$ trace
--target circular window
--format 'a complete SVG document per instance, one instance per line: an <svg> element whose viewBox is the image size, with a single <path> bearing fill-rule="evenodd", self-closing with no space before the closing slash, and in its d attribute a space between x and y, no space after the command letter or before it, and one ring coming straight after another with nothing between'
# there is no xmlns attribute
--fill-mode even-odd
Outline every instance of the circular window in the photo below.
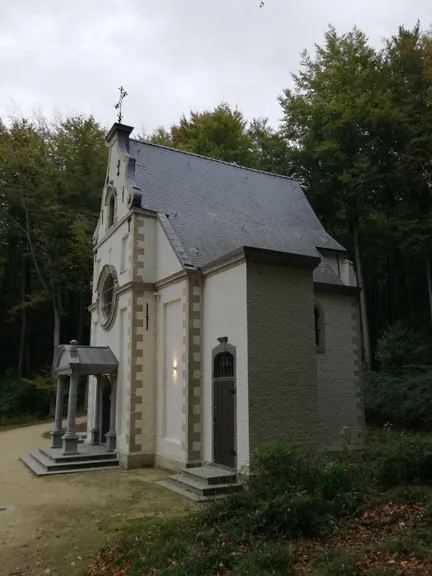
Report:
<svg viewBox="0 0 432 576"><path fill-rule="evenodd" d="M99 316L100 323L105 329L109 329L113 323L115 317L116 305L116 285L117 275L114 267L110 265L105 265L99 278L98 286Z"/></svg>
<svg viewBox="0 0 432 576"><path fill-rule="evenodd" d="M102 289L102 310L104 317L108 320L111 316L114 300L114 279L110 273L105 279Z"/></svg>

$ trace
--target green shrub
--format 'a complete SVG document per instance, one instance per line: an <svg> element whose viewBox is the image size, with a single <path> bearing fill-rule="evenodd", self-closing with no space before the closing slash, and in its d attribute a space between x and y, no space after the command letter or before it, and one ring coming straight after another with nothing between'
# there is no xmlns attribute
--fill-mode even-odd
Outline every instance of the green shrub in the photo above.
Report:
<svg viewBox="0 0 432 576"><path fill-rule="evenodd" d="M396 374L406 365L430 363L430 359L431 345L430 338L420 334L398 322L382 333L378 341L376 357L379 361L383 371Z"/></svg>
<svg viewBox="0 0 432 576"><path fill-rule="evenodd" d="M302 454L297 447L275 443L267 446L257 452L254 461L254 473L245 492L213 504L205 513L207 522L228 522L235 523L240 531L255 534L282 534L291 538L317 535L329 529L334 521L353 512L360 505L368 501L374 490L374 476L364 469L363 464L347 458L340 461L315 454Z"/></svg>
<svg viewBox="0 0 432 576"><path fill-rule="evenodd" d="M17 378L13 372L9 371L0 380L0 425L28 420L32 416L36 418L43 418L47 416L49 411L49 391L40 389L31 382L26 380Z"/></svg>
<svg viewBox="0 0 432 576"><path fill-rule="evenodd" d="M388 488L402 484L429 483L432 479L432 437L419 435L410 435L402 433L391 433L386 440L372 447L370 452L365 455L369 462L369 466L376 476L377 483L384 488Z"/></svg>
<svg viewBox="0 0 432 576"><path fill-rule="evenodd" d="M412 366L406 368L397 376L393 374L382 372L370 372L365 375L365 412L368 423L381 426L389 423L400 429L415 430L421 431L432 430L432 368Z"/></svg>

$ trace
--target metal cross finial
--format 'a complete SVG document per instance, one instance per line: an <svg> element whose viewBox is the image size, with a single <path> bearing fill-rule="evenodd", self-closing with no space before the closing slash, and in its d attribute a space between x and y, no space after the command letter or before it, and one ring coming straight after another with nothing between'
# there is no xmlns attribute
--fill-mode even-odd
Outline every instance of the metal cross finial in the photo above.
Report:
<svg viewBox="0 0 432 576"><path fill-rule="evenodd" d="M114 106L119 112L117 118L119 123L121 123L123 118L121 108L123 99L128 95L122 85L119 89L120 95L118 103Z"/></svg>

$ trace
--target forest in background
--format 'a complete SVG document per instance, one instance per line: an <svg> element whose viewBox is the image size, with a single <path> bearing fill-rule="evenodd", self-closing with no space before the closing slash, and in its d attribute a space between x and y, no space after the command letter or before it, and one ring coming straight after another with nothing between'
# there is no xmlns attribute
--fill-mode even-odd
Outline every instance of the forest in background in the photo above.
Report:
<svg viewBox="0 0 432 576"><path fill-rule="evenodd" d="M431 250L432 232L432 36L418 25L411 30L400 28L396 36L386 39L378 50L372 47L360 29L341 35L331 26L326 32L324 42L311 54L303 53L299 70L292 78L291 87L280 94L281 122L275 128L264 118L247 119L240 110L224 102L211 111L189 111L173 126L139 136L153 142L298 179L325 228L348 249L362 287L361 297L364 364L369 368L390 367L388 373L398 377L405 363L420 366L429 365L432 310ZM99 213L107 159L106 128L91 117L75 116L54 121L43 118L16 118L0 121L0 423L22 414L45 414L50 393L50 372L54 347L73 338L88 344L92 270L92 235ZM382 376L370 379L375 395L388 393ZM420 372L421 387L425 387L424 372ZM373 414L380 420L379 406Z"/></svg>

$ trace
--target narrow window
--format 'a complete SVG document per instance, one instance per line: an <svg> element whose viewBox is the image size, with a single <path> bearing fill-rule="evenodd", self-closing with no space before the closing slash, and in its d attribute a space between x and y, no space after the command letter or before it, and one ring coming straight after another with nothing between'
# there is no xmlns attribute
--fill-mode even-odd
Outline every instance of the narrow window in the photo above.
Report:
<svg viewBox="0 0 432 576"><path fill-rule="evenodd" d="M112 194L109 201L108 210L108 228L112 227L114 223L115 217L115 198L113 194Z"/></svg>
<svg viewBox="0 0 432 576"><path fill-rule="evenodd" d="M124 273L127 269L128 245L128 241L129 235L126 235L122 237L121 250L121 260L120 273Z"/></svg>
<svg viewBox="0 0 432 576"><path fill-rule="evenodd" d="M314 308L314 319L315 335L315 339L317 351L322 352L324 351L324 324L323 311L319 306L315 305Z"/></svg>
<svg viewBox="0 0 432 576"><path fill-rule="evenodd" d="M320 312L317 306L314 306L315 329L315 334L316 346L318 347L320 344Z"/></svg>

